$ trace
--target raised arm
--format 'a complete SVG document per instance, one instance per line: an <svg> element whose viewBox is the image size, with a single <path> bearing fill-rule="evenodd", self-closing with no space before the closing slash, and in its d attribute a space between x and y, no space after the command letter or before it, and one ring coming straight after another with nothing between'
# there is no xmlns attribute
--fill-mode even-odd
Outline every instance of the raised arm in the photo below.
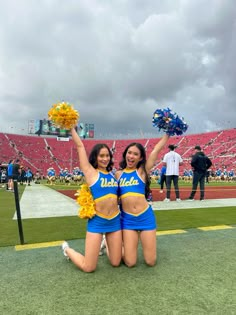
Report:
<svg viewBox="0 0 236 315"><path fill-rule="evenodd" d="M149 156L146 163L146 170L148 174L155 164L156 161L159 153L164 147L168 141L169 137L167 134L164 134L163 136L158 143L157 143L152 151Z"/></svg>
<svg viewBox="0 0 236 315"><path fill-rule="evenodd" d="M96 172L92 165L89 162L86 151L84 145L76 131L74 127L71 131L72 138L76 145L81 169L85 176L86 181L89 182L87 179L88 179L91 177L93 177Z"/></svg>

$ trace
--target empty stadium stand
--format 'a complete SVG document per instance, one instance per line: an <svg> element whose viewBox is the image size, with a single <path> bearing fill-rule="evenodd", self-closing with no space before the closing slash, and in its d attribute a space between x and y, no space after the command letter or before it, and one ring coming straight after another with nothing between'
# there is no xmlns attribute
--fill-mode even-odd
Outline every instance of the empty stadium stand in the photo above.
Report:
<svg viewBox="0 0 236 315"><path fill-rule="evenodd" d="M79 165L76 148L72 140L66 141L58 141L57 138L52 137L11 134L7 133L0 133L0 163L8 163L9 159L20 158L21 164L32 169L33 172L39 171L45 175L49 167L54 167L57 173L60 168L67 168L70 170ZM223 168L236 169L236 128L199 134L187 135L171 137L168 142L177 146L176 151L181 155L184 161L181 171L186 168L189 169L191 157L194 151L195 145L200 145L205 153L212 159L214 168ZM107 144L114 151L114 164L117 169L123 152L127 145L133 142L138 142L145 146L148 155L160 138L152 139L106 140L95 140L87 139L83 140L87 153L89 153L95 144L103 142ZM166 147L160 154L156 167L161 167L161 161L168 148Z"/></svg>

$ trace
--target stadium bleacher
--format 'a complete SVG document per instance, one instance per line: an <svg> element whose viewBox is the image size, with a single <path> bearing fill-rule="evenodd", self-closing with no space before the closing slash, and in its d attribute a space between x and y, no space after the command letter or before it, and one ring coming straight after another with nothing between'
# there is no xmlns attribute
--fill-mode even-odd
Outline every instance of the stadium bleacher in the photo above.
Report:
<svg viewBox="0 0 236 315"><path fill-rule="evenodd" d="M66 141L59 141L54 137L43 136L21 135L16 134L0 133L0 163L8 163L9 159L20 158L22 166L30 167L34 173L38 170L45 175L49 167L53 167L58 172L60 168L66 167L70 170L79 165L76 148L72 140ZM177 146L176 151L181 155L184 161L180 171L186 168L189 169L191 157L194 152L194 145L200 145L204 151L212 160L214 168L225 168L235 169L236 165L236 128L231 129L198 134L171 137L168 142ZM89 153L95 144L103 142L113 149L114 155L114 164L117 169L125 147L132 142L138 142L146 147L147 154L149 154L159 139L152 138L150 139L108 140L101 140L87 139L83 140L87 153ZM157 167L161 166L161 159L168 150L167 146L161 153L157 162Z"/></svg>

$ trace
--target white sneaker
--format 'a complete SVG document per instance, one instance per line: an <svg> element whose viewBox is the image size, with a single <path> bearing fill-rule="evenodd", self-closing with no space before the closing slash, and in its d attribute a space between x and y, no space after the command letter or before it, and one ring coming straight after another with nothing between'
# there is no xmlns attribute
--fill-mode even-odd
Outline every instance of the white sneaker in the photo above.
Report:
<svg viewBox="0 0 236 315"><path fill-rule="evenodd" d="M106 242L105 235L103 235L103 236L100 248L99 255L100 256L104 255L104 254L106 247Z"/></svg>
<svg viewBox="0 0 236 315"><path fill-rule="evenodd" d="M65 241L62 243L62 249L64 256L68 258L69 259L68 255L67 255L65 250L67 249L65 248L69 248L69 244Z"/></svg>
<svg viewBox="0 0 236 315"><path fill-rule="evenodd" d="M170 199L169 198L165 198L164 201L165 202L170 202Z"/></svg>
<svg viewBox="0 0 236 315"><path fill-rule="evenodd" d="M181 202L181 199L180 198L176 198L177 203L178 202Z"/></svg>

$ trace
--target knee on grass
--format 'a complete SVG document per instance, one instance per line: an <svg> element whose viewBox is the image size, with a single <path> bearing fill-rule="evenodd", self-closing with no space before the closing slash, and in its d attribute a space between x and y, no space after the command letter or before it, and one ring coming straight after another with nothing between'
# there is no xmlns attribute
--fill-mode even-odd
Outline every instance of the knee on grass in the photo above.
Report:
<svg viewBox="0 0 236 315"><path fill-rule="evenodd" d="M95 271L96 270L96 266L91 266L87 265L86 267L86 265L82 267L82 270L86 273L91 273Z"/></svg>
<svg viewBox="0 0 236 315"><path fill-rule="evenodd" d="M78 268L79 269L86 273L91 273L95 271L97 266L97 265L89 263L84 263L86 262L79 260L81 261L73 261L74 263Z"/></svg>
<svg viewBox="0 0 236 315"><path fill-rule="evenodd" d="M157 259L155 258L151 258L153 259L145 259L145 263L149 266L152 267L156 265Z"/></svg>
<svg viewBox="0 0 236 315"><path fill-rule="evenodd" d="M121 263L121 259L119 260L113 261L115 260L111 261L110 262L113 267L119 267Z"/></svg>
<svg viewBox="0 0 236 315"><path fill-rule="evenodd" d="M126 266L130 268L135 267L137 262L136 260L134 261L130 260L123 258L125 259L123 259Z"/></svg>

